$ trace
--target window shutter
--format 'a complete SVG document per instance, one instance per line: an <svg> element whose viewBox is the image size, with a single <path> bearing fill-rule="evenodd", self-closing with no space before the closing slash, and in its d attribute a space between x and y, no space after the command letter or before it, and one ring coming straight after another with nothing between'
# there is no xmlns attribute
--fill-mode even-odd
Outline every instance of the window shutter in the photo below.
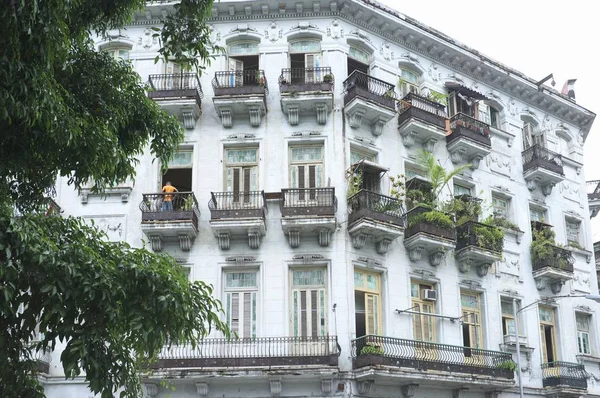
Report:
<svg viewBox="0 0 600 398"><path fill-rule="evenodd" d="M305 175L305 166L298 166L298 188L305 188L306 184Z"/></svg>
<svg viewBox="0 0 600 398"><path fill-rule="evenodd" d="M525 123L523 127L523 132L524 148L526 149L530 148L533 144L532 132L532 128L531 124L527 123Z"/></svg>
<svg viewBox="0 0 600 398"><path fill-rule="evenodd" d="M300 292L300 325L301 323L300 336L303 337L307 337L307 323L308 319L307 314L307 291L303 290L301 291Z"/></svg>
<svg viewBox="0 0 600 398"><path fill-rule="evenodd" d="M243 168L243 182L244 202L248 204L251 200L251 196L249 193L251 190L251 179L250 177L251 173L251 169L249 168Z"/></svg>
<svg viewBox="0 0 600 398"><path fill-rule="evenodd" d="M456 106L456 93L453 91L451 91L448 95L448 103L449 115L450 117L456 114L457 113Z"/></svg>
<svg viewBox="0 0 600 398"><path fill-rule="evenodd" d="M231 293L231 331L237 333L239 332L239 293Z"/></svg>
<svg viewBox="0 0 600 398"><path fill-rule="evenodd" d="M311 333L310 337L317 337L318 335L319 318L318 313L318 306L317 308L318 302L317 296L318 290L310 290L310 298L311 304L310 302L311 312Z"/></svg>
<svg viewBox="0 0 600 398"><path fill-rule="evenodd" d="M542 363L547 363L548 361L547 348L546 336L544 328L544 325L540 325L540 330L542 342Z"/></svg>
<svg viewBox="0 0 600 398"><path fill-rule="evenodd" d="M251 329L250 325L251 325L252 312L251 299L252 293L248 292L244 293L244 297L243 320L243 337L251 337Z"/></svg>
<svg viewBox="0 0 600 398"><path fill-rule="evenodd" d="M311 188L315 188L316 186L316 167L315 165L311 165L309 166L309 170L308 187Z"/></svg>
<svg viewBox="0 0 600 398"><path fill-rule="evenodd" d="M235 193L239 193L240 191L240 168L233 168L232 173L233 171L233 187L232 191Z"/></svg>
<svg viewBox="0 0 600 398"><path fill-rule="evenodd" d="M316 166L316 187L319 188L324 186L323 177L323 165L321 164L317 165Z"/></svg>
<svg viewBox="0 0 600 398"><path fill-rule="evenodd" d="M434 334L433 332L434 324L433 320L431 316L424 315L422 324L423 332L423 341L432 342L434 341ZM433 307L430 305L422 305L422 311L426 313L433 313Z"/></svg>
<svg viewBox="0 0 600 398"><path fill-rule="evenodd" d="M418 341L422 341L423 339L423 332L422 328L421 315L417 314L413 314L413 329L414 339ZM420 312L421 310L421 306L417 303L415 310Z"/></svg>
<svg viewBox="0 0 600 398"><path fill-rule="evenodd" d="M378 308L378 296L373 294L365 294L366 324L366 334L376 335L378 332L378 316L377 312Z"/></svg>

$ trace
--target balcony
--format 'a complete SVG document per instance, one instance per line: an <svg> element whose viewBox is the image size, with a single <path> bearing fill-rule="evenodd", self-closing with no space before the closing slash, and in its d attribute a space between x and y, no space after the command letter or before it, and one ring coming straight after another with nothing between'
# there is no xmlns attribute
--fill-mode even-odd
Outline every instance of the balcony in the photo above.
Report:
<svg viewBox="0 0 600 398"><path fill-rule="evenodd" d="M141 228L145 235L149 238L153 251L162 251L163 241L178 240L181 249L188 252L191 248L194 240L198 233L198 221L200 214L197 201L193 192L178 192L169 194L163 193L143 194L143 199L139 206L142 213L142 219Z"/></svg>
<svg viewBox="0 0 600 398"><path fill-rule="evenodd" d="M441 383L453 385L459 388L467 385L478 386L482 388L496 389L500 387L511 387L514 383L514 374L510 367L514 364L511 353L500 352L464 347L372 335L368 335L352 341L351 351L353 366L357 380L372 380L393 378L396 383L408 382L417 384L432 385Z"/></svg>
<svg viewBox="0 0 600 398"><path fill-rule="evenodd" d="M489 134L489 125L462 113L458 113L450 118L450 126L452 133L446 137L446 145L451 157L452 162L456 164L464 162L470 163L472 169L477 169L482 159L490 153L491 149L491 140Z"/></svg>
<svg viewBox="0 0 600 398"><path fill-rule="evenodd" d="M538 290L543 290L548 284L552 292L556 294L560 293L563 284L567 281L573 279L574 265L575 260L570 250L551 245L546 245L547 248L546 255L539 258L532 258L532 266L533 276Z"/></svg>
<svg viewBox="0 0 600 398"><path fill-rule="evenodd" d="M541 365L542 369L543 387L552 387L558 389L568 389L587 390L587 374L584 365L575 363L557 361L557 362L544 363Z"/></svg>
<svg viewBox="0 0 600 398"><path fill-rule="evenodd" d="M327 116L331 111L333 107L333 94L334 78L330 67L318 67L316 68L287 68L283 69L279 78L279 83L281 99L281 109L287 116L290 125L299 125L300 116L307 116L316 115L317 122L322 125L326 124L327 120Z"/></svg>
<svg viewBox="0 0 600 398"><path fill-rule="evenodd" d="M185 128L189 129L193 129L198 118L201 112L201 101L203 94L197 73L181 73L177 74L155 74L149 76L150 89L147 96L158 103L168 112L182 120Z"/></svg>
<svg viewBox="0 0 600 398"><path fill-rule="evenodd" d="M587 195L590 214L590 218L595 217L600 211L600 180L596 180L592 181L586 181L587 191Z"/></svg>
<svg viewBox="0 0 600 398"><path fill-rule="evenodd" d="M460 272L466 273L470 271L472 265L476 265L477 273L480 277L486 276L491 265L496 261L502 259L503 245L503 233L499 228L489 225L473 221L468 221L456 227L457 239L455 255Z"/></svg>
<svg viewBox="0 0 600 398"><path fill-rule="evenodd" d="M412 93L408 93L399 103L398 108L399 113L398 120L398 130L402 138L403 143L408 149L416 143L421 144L425 150L432 152L437 141L443 139L446 134L446 128L447 114L443 105Z"/></svg>
<svg viewBox="0 0 600 398"><path fill-rule="evenodd" d="M404 244L408 251L410 260L414 262L421 260L423 253L427 256L429 263L433 266L438 266L441 262L448 250L454 249L456 240L456 235L454 227L450 218L441 212L422 206L417 206L406 213L407 226L404 232ZM435 217L430 217L437 214L437 218L446 216L451 225L445 225L439 221L434 221Z"/></svg>
<svg viewBox="0 0 600 398"><path fill-rule="evenodd" d="M402 234L405 225L403 216L404 210L402 202L397 199L366 190L361 190L348 199L348 209L350 213L348 216L348 231L352 239L353 247L360 250L365 244L368 237L375 242L377 252L381 254L387 253L388 247L391 242Z"/></svg>
<svg viewBox="0 0 600 398"><path fill-rule="evenodd" d="M249 115L250 125L254 127L260 126L263 115L267 112L266 97L268 90L267 81L263 70L245 70L243 71L222 71L216 72L212 82L214 92L213 103L224 127L228 128L232 127L234 118L238 116Z"/></svg>
<svg viewBox="0 0 600 398"><path fill-rule="evenodd" d="M344 94L344 109L348 119L349 125L353 128L359 128L363 122L371 126L372 133L376 136L382 135L383 130L383 126L395 116L395 106L396 98L394 90L394 85L372 77L362 72L356 70L343 82Z"/></svg>
<svg viewBox="0 0 600 398"><path fill-rule="evenodd" d="M209 338L202 340L195 349L188 346L179 346L165 347L158 356L158 361L150 365L150 369L200 369L208 371L217 371L224 368L245 368L244 372L251 368L267 370L291 368L330 368L337 372L338 358L340 354L340 348L336 336L324 336L320 337L264 337L233 339L229 340L225 339Z"/></svg>
<svg viewBox="0 0 600 398"><path fill-rule="evenodd" d="M282 217L281 222L284 233L288 236L288 240L291 247L295 248L300 246L300 237L304 235L318 234L318 241L321 246L329 246L331 235L337 225L335 215L337 208L337 201L334 188L292 188L290 189L282 189L280 201L280 208Z"/></svg>
<svg viewBox="0 0 600 398"><path fill-rule="evenodd" d="M211 214L210 224L213 232L219 243L219 247L223 250L229 249L231 239L235 237L247 237L248 241L249 247L255 249L259 248L261 242L261 238L266 234L266 218L267 210L264 191L250 191L248 192L211 192L211 198L209 202L209 207Z"/></svg>
<svg viewBox="0 0 600 398"><path fill-rule="evenodd" d="M537 188L541 188L543 194L547 196L551 194L553 187L558 183L564 180L564 175L561 155L560 155L538 145L535 145L522 152L523 171L523 175L529 190L533 190Z"/></svg>

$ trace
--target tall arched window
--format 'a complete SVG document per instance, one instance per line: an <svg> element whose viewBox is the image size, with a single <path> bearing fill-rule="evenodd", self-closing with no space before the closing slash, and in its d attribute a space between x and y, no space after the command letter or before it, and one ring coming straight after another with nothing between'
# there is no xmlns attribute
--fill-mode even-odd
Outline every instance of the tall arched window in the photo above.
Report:
<svg viewBox="0 0 600 398"><path fill-rule="evenodd" d="M321 80L323 71L321 70L322 64L321 44L320 40L312 38L303 38L289 42L289 60L292 71L291 78L292 84L307 83Z"/></svg>
<svg viewBox="0 0 600 398"><path fill-rule="evenodd" d="M356 46L350 45L347 61L348 76L349 75L356 70L357 70L363 73L368 74L371 55L363 49Z"/></svg>
<svg viewBox="0 0 600 398"><path fill-rule="evenodd" d="M256 83L257 78L258 80L259 62L258 41L239 41L228 44L227 48L228 62L228 69L231 73L226 77L230 82L223 82L230 86L252 85Z"/></svg>

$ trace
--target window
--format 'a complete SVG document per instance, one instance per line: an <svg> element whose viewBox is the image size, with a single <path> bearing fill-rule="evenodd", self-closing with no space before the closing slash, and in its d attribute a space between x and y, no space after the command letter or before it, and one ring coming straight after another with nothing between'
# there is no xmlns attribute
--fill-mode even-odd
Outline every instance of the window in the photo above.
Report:
<svg viewBox="0 0 600 398"><path fill-rule="evenodd" d="M546 142L545 133L540 131L534 123L533 121L525 121L523 125L522 132L523 139L524 149L527 149L535 145L546 148Z"/></svg>
<svg viewBox="0 0 600 398"><path fill-rule="evenodd" d="M436 342L436 335L435 330L436 326L435 317L424 314L435 314L435 301L428 300L426 294L426 290L434 290L434 286L432 284L415 281L411 281L411 298L412 310L422 314L413 314L413 335L415 340L427 342Z"/></svg>
<svg viewBox="0 0 600 398"><path fill-rule="evenodd" d="M489 106L489 110L490 120L489 124L493 127L500 128L500 112L496 109L491 106Z"/></svg>
<svg viewBox="0 0 600 398"><path fill-rule="evenodd" d="M513 308L513 301L510 299L501 299L502 325L503 336L511 335L509 336L514 336L515 332L515 322ZM521 317L519 315L519 335L523 335L523 326L521 321ZM520 301L517 301L517 309L521 308L520 307Z"/></svg>
<svg viewBox="0 0 600 398"><path fill-rule="evenodd" d="M102 51L112 56L114 59L119 60L125 60L125 61L129 60L129 49L122 47L110 47Z"/></svg>
<svg viewBox="0 0 600 398"><path fill-rule="evenodd" d="M407 69L400 69L400 89L403 96L410 93L419 94L419 75L412 71Z"/></svg>
<svg viewBox="0 0 600 398"><path fill-rule="evenodd" d="M180 192L192 192L193 158L193 151L190 149L181 149L176 153L174 154L173 158L169 161L167 171L163 174L161 182L161 189L168 182Z"/></svg>
<svg viewBox="0 0 600 398"><path fill-rule="evenodd" d="M550 307L540 306L539 311L540 331L542 343L542 363L548 363L556 361L557 359L556 353L555 336L554 309Z"/></svg>
<svg viewBox="0 0 600 398"><path fill-rule="evenodd" d="M224 87L233 87L247 85L257 85L260 78L259 67L258 42L241 42L228 45L228 69L229 73L219 75L219 84Z"/></svg>
<svg viewBox="0 0 600 398"><path fill-rule="evenodd" d="M467 195L471 196L471 188L466 186L461 185L456 183L453 184L454 190L454 196Z"/></svg>
<svg viewBox="0 0 600 398"><path fill-rule="evenodd" d="M258 289L257 280L257 271L245 272L229 272L225 273L225 308L227 324L231 331L235 333L241 338L245 338L256 337L257 311L257 293Z"/></svg>
<svg viewBox="0 0 600 398"><path fill-rule="evenodd" d="M565 219L567 243L568 244L580 245L580 222L575 220Z"/></svg>
<svg viewBox="0 0 600 398"><path fill-rule="evenodd" d="M545 222L545 211L540 209L530 208L530 221Z"/></svg>
<svg viewBox="0 0 600 398"><path fill-rule="evenodd" d="M327 331L326 310L327 306L326 287L326 268L316 268L314 269L305 269L291 270L291 311L292 315L291 322L291 326L295 337L310 337L327 336Z"/></svg>
<svg viewBox="0 0 600 398"><path fill-rule="evenodd" d="M508 220L509 218L509 206L510 200L506 198L497 196L498 195L492 195L492 208L494 216L502 218Z"/></svg>
<svg viewBox="0 0 600 398"><path fill-rule="evenodd" d="M250 202L250 195L240 195L240 193L246 193L258 190L257 182L258 166L258 148L232 148L225 150L225 184L227 192L233 192L233 202L239 202L241 198L246 202Z"/></svg>
<svg viewBox="0 0 600 398"><path fill-rule="evenodd" d="M404 172L406 181L412 179L410 178L418 177L425 178L425 173L420 169L414 166L405 163L405 172Z"/></svg>
<svg viewBox="0 0 600 398"><path fill-rule="evenodd" d="M381 298L380 275L376 273L360 270L354 270L355 299L355 325L356 337L360 337L366 335L379 335L381 332Z"/></svg>
<svg viewBox="0 0 600 398"><path fill-rule="evenodd" d="M304 72L292 73L291 78L291 83L296 84L318 82L322 81L323 73L318 68L322 67L321 44L319 40L299 40L290 43L290 50L289 54L290 62L290 68L298 70L304 70Z"/></svg>
<svg viewBox="0 0 600 398"><path fill-rule="evenodd" d="M355 148L351 148L350 153L350 164L354 164L362 160L365 160L373 163L377 163L377 156L376 154L372 154Z"/></svg>
<svg viewBox="0 0 600 398"><path fill-rule="evenodd" d="M479 101L476 99L464 94L457 91L451 90L448 95L448 104L449 116L453 116L458 113L462 113L477 119L479 118Z"/></svg>
<svg viewBox="0 0 600 398"><path fill-rule="evenodd" d="M347 72L349 77L354 71L357 71L365 74L369 74L370 55L365 51L359 48L354 46L350 46L349 53L347 59ZM359 82L363 82L359 80Z"/></svg>
<svg viewBox="0 0 600 398"><path fill-rule="evenodd" d="M462 327L463 335L463 346L473 348L482 348L483 344L482 339L481 308L481 295L477 293L467 292L461 292Z"/></svg>
<svg viewBox="0 0 600 398"><path fill-rule="evenodd" d="M323 163L323 145L318 146L294 146L290 147L290 180L291 188L316 188L324 186Z"/></svg>
<svg viewBox="0 0 600 398"><path fill-rule="evenodd" d="M578 354L591 355L590 340L590 332L591 316L588 314L580 313L576 313L577 340Z"/></svg>

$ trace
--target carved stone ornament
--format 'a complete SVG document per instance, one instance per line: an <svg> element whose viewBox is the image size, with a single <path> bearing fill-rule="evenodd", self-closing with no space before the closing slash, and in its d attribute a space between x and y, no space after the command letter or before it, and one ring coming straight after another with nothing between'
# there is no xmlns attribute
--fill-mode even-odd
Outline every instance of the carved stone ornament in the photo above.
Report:
<svg viewBox="0 0 600 398"><path fill-rule="evenodd" d="M256 257L252 256L230 256L225 259L226 262L231 262L235 263L236 266L244 266L246 262L252 262L256 261Z"/></svg>
<svg viewBox="0 0 600 398"><path fill-rule="evenodd" d="M326 228L323 228L319 230L318 240L320 246L325 247L329 246L329 245L331 241L331 233L332 231Z"/></svg>
<svg viewBox="0 0 600 398"><path fill-rule="evenodd" d="M372 42L371 38L362 30L360 29L356 29L358 30L351 31L350 34L358 37L359 38L368 42Z"/></svg>
<svg viewBox="0 0 600 398"><path fill-rule="evenodd" d="M244 33L251 32L258 33L257 29L249 26L248 24L238 24L235 28L231 29L229 33Z"/></svg>
<svg viewBox="0 0 600 398"><path fill-rule="evenodd" d="M282 389L282 385L281 380L277 379L273 379L271 380L270 381L270 389L271 397L280 397Z"/></svg>
<svg viewBox="0 0 600 398"><path fill-rule="evenodd" d="M358 390L360 394L366 394L370 393L373 389L374 385L374 380L363 380L358 382Z"/></svg>
<svg viewBox="0 0 600 398"><path fill-rule="evenodd" d="M352 236L352 244L355 249L359 249L363 248L365 244L367 239L367 235L363 233L357 233Z"/></svg>
<svg viewBox="0 0 600 398"><path fill-rule="evenodd" d="M323 378L321 381L321 389L323 394L327 394L331 393L332 389L332 379L328 378Z"/></svg>
<svg viewBox="0 0 600 398"><path fill-rule="evenodd" d="M153 33L152 29L148 28L146 28L143 33L141 37L138 38L138 45L142 46L145 49L149 49L158 44L158 40L157 37L153 37Z"/></svg>
<svg viewBox="0 0 600 398"><path fill-rule="evenodd" d="M274 43L275 42L282 38L283 33L282 29L278 28L276 21L272 21L268 29L265 30L265 38L269 40Z"/></svg>
<svg viewBox="0 0 600 398"><path fill-rule="evenodd" d="M392 50L391 44L387 41L381 45L380 49L380 53L385 60L388 61L392 61L394 58L394 53Z"/></svg>
<svg viewBox="0 0 600 398"><path fill-rule="evenodd" d="M143 383L142 388L143 386L143 391L144 397L151 398L156 397L158 394L158 386L155 384L147 383Z"/></svg>
<svg viewBox="0 0 600 398"><path fill-rule="evenodd" d="M311 29L317 29L317 26L313 24L312 25L310 21L299 21L298 24L290 29L289 32L298 31L305 31Z"/></svg>
<svg viewBox="0 0 600 398"><path fill-rule="evenodd" d="M512 98L510 98L507 105L507 109L511 116L516 116L518 112L518 110L516 106L516 101Z"/></svg>
<svg viewBox="0 0 600 398"><path fill-rule="evenodd" d="M197 392L199 397L207 397L209 392L209 387L208 383L204 382L198 382L197 384L196 382Z"/></svg>
<svg viewBox="0 0 600 398"><path fill-rule="evenodd" d="M437 82L441 80L442 76L441 72L438 71L438 64L434 63L433 63L429 66L428 71L428 73L432 81Z"/></svg>
<svg viewBox="0 0 600 398"><path fill-rule="evenodd" d="M299 247L300 245L300 236L301 234L299 230L290 230L288 233L288 240L290 247L295 248Z"/></svg>
<svg viewBox="0 0 600 398"><path fill-rule="evenodd" d="M404 398L412 398L414 395L418 386L420 385L412 383L414 384L410 384L402 386L401 387L401 391Z"/></svg>
<svg viewBox="0 0 600 398"><path fill-rule="evenodd" d="M292 259L295 261L302 261L303 264L309 264L317 262L321 262L324 260L324 256L319 254L296 254L298 255L294 255Z"/></svg>
<svg viewBox="0 0 600 398"><path fill-rule="evenodd" d="M304 131L294 132L290 135L293 137L297 137L308 138L314 136L320 136L322 133L318 131L312 131L306 130Z"/></svg>
<svg viewBox="0 0 600 398"><path fill-rule="evenodd" d="M373 268L376 266L381 266L383 265L381 261L368 257L358 257L357 260L359 262L365 263L366 264L368 268Z"/></svg>
<svg viewBox="0 0 600 398"><path fill-rule="evenodd" d="M388 250L389 244L393 241L390 239L385 237L376 242L376 251L380 254L386 254Z"/></svg>
<svg viewBox="0 0 600 398"><path fill-rule="evenodd" d="M345 37L344 36L344 30L340 25L339 21L336 19L334 19L331 24L331 25L327 27L327 36L337 40L337 39Z"/></svg>

